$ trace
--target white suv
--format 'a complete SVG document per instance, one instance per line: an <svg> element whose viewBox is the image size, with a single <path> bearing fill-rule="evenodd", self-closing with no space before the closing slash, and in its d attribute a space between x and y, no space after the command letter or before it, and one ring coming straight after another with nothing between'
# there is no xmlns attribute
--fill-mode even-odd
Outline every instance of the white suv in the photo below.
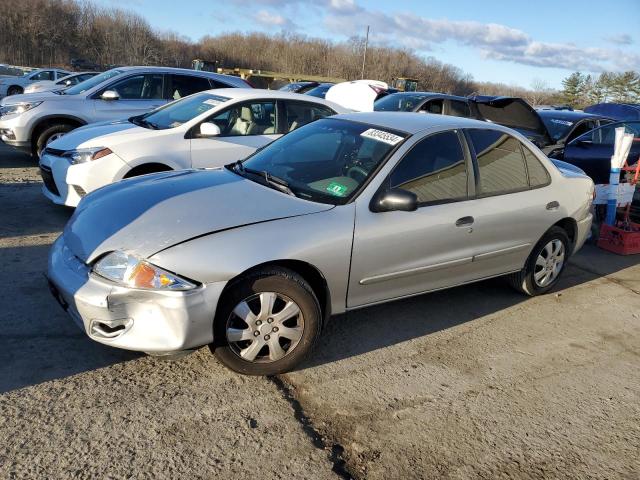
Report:
<svg viewBox="0 0 640 480"><path fill-rule="evenodd" d="M76 128L90 123L123 119L150 111L169 102L197 92L214 88L250 87L245 81L237 77L201 71L161 67L123 67L110 70L60 92L48 92L14 96L3 99L0 103L0 141L38 157L47 144Z"/></svg>

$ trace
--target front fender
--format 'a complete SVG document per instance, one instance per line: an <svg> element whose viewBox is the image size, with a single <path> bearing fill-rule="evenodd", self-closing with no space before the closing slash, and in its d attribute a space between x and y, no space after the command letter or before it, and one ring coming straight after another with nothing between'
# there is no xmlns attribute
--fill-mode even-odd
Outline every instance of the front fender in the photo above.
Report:
<svg viewBox="0 0 640 480"><path fill-rule="evenodd" d="M332 314L345 312L355 213L355 204L347 204L322 212L232 228L224 231L197 238L166 249L151 256L148 261L168 270L203 283L226 282L257 265L284 260L295 260L305 262L315 267L326 279L330 294ZM224 206L211 206L211 208L224 208Z"/></svg>

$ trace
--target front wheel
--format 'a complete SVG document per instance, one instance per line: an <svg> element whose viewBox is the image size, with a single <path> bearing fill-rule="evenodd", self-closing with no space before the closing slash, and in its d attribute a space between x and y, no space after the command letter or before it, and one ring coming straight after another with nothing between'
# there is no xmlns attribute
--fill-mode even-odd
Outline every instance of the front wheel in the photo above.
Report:
<svg viewBox="0 0 640 480"><path fill-rule="evenodd" d="M308 283L295 272L283 268L273 267L252 273L233 284L226 293L219 306L214 323L214 343L211 347L217 358L227 367L237 372L252 375L273 375L289 371L309 355L321 331L321 311L318 300Z"/></svg>
<svg viewBox="0 0 640 480"><path fill-rule="evenodd" d="M546 293L556 285L569 257L570 251L570 241L564 229L554 226L546 232L534 248L527 261L524 269L507 277L510 284L517 290L529 296L534 296Z"/></svg>
<svg viewBox="0 0 640 480"><path fill-rule="evenodd" d="M58 124L49 127L40 133L36 141L36 146L34 154L39 158L42 152L46 147L50 143L60 138L75 128L74 126L67 124Z"/></svg>

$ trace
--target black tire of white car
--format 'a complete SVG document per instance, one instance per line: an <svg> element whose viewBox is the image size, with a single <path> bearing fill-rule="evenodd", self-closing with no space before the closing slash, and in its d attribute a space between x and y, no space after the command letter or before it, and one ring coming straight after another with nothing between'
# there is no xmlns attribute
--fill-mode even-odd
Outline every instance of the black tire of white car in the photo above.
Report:
<svg viewBox="0 0 640 480"><path fill-rule="evenodd" d="M571 251L571 243L565 230L557 226L553 226L546 232L535 246L527 260L524 269L519 272L511 274L506 277L511 286L523 294L530 296L535 296L544 294L550 291L558 282L567 264ZM543 286L538 285L534 277L536 270L536 262L547 245L556 240L561 241L564 249L564 259L560 270L550 283Z"/></svg>
<svg viewBox="0 0 640 480"><path fill-rule="evenodd" d="M12 86L8 88L7 92L7 96L17 95L18 94L22 94L24 89L18 86Z"/></svg>
<svg viewBox="0 0 640 480"><path fill-rule="evenodd" d="M308 357L316 343L321 331L322 321L321 309L317 298L309 284L297 273L281 267L269 267L248 274L235 282L226 291L218 306L214 322L214 343L210 345L211 350L225 366L236 372L249 375L274 375L290 371L304 359ZM227 334L230 319L236 306L247 299L265 292L274 293L289 299L298 306L302 320L302 335L295 345L291 344L282 358L262 363L258 361L249 361L241 357L238 351L237 342L235 347L228 341ZM257 332L259 327L246 323L258 340L262 341L264 331ZM273 317L278 316L275 307ZM273 328L278 329L276 321ZM247 345L250 341L246 341L243 345Z"/></svg>
<svg viewBox="0 0 640 480"><path fill-rule="evenodd" d="M39 158L42 152L47 145L48 142L51 137L57 134L65 134L75 129L75 127L71 125L65 124L59 124L48 127L40 133L37 139L36 144L35 155Z"/></svg>

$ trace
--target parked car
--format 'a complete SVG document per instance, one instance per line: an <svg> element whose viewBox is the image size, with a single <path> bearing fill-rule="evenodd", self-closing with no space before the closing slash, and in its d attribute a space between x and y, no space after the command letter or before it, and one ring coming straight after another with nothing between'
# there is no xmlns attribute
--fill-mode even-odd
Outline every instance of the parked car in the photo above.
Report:
<svg viewBox="0 0 640 480"><path fill-rule="evenodd" d="M388 95L376 101L374 105L374 111L399 112L397 111L439 114L469 118L487 121L516 129L539 147L544 147L551 142L548 132L540 116L524 99L516 97L503 97L483 96L465 97L440 93L428 92L401 92Z"/></svg>
<svg viewBox="0 0 640 480"><path fill-rule="evenodd" d="M80 126L96 122L117 120L145 113L169 102L210 88L249 87L246 82L238 77L208 72L162 67L123 67L110 70L60 92L48 92L11 97L0 102L0 140L10 145L30 153L37 157L47 144Z"/></svg>
<svg viewBox="0 0 640 480"><path fill-rule="evenodd" d="M558 170L544 154L517 132L497 125L455 117L376 112L338 115L312 122L271 143L245 160L221 168L159 173L126 180L101 188L84 198L50 252L48 270L52 293L91 339L110 346L159 354L192 349L208 344L225 366L242 373L268 375L289 371L309 355L327 319L334 314L505 274L513 286L527 295L544 294L555 286L570 256L581 248L590 231L593 181L579 173Z"/></svg>
<svg viewBox="0 0 640 480"><path fill-rule="evenodd" d="M596 184L608 184L610 178L611 158L614 151L615 129L623 126L627 132L634 134L634 138L628 158L629 164L634 165L640 157L640 121L631 121L629 122L614 122L592 130L576 138L567 144L560 159L581 168Z"/></svg>
<svg viewBox="0 0 640 480"><path fill-rule="evenodd" d="M343 82L334 85L328 89L325 95L326 99L351 110L364 112L367 111L373 111L374 102L380 98L389 94L389 86L384 82L373 80L357 80L353 81Z"/></svg>
<svg viewBox="0 0 640 480"><path fill-rule="evenodd" d="M589 106L584 109L585 112L595 114L602 115L620 121L631 121L640 120L640 104L622 103L600 103L600 104Z"/></svg>
<svg viewBox="0 0 640 480"><path fill-rule="evenodd" d="M0 79L0 98L15 95L22 94L26 86L38 81L42 81L46 80L51 81L55 81L71 74L71 72L54 68L52 69L39 69L28 72L21 76L7 77Z"/></svg>
<svg viewBox="0 0 640 480"><path fill-rule="evenodd" d="M336 84L327 82L325 83L320 83L315 87L308 90L304 92L306 95L313 96L324 99L328 90Z"/></svg>
<svg viewBox="0 0 640 480"><path fill-rule="evenodd" d="M35 82L25 87L24 92L25 94L32 93L39 93L47 91L60 91L93 77L99 73L97 72L81 72L79 73L75 73L62 78L56 81L51 80L47 80Z"/></svg>
<svg viewBox="0 0 640 480"><path fill-rule="evenodd" d="M85 194L110 183L123 179L154 172L187 168L216 167L242 159L284 134L317 119L348 111L342 107L320 99L285 92L253 89L220 89L197 93L146 114L132 117L128 120L93 124L80 128L49 144L41 155L40 168L44 182L43 193L55 203L75 207Z"/></svg>
<svg viewBox="0 0 640 480"><path fill-rule="evenodd" d="M309 90L318 86L320 83L313 81L303 81L299 82L295 82L284 85L277 90L288 92L295 93L304 93Z"/></svg>
<svg viewBox="0 0 640 480"><path fill-rule="evenodd" d="M575 111L561 110L537 110L538 114L542 119L551 139L551 143L542 148L544 153L553 158L562 158L562 153L566 144L584 133L609 123L613 122L613 119L598 115Z"/></svg>
<svg viewBox="0 0 640 480"><path fill-rule="evenodd" d="M70 63L73 68L77 70L100 70L100 65L94 62L84 59L70 59Z"/></svg>

